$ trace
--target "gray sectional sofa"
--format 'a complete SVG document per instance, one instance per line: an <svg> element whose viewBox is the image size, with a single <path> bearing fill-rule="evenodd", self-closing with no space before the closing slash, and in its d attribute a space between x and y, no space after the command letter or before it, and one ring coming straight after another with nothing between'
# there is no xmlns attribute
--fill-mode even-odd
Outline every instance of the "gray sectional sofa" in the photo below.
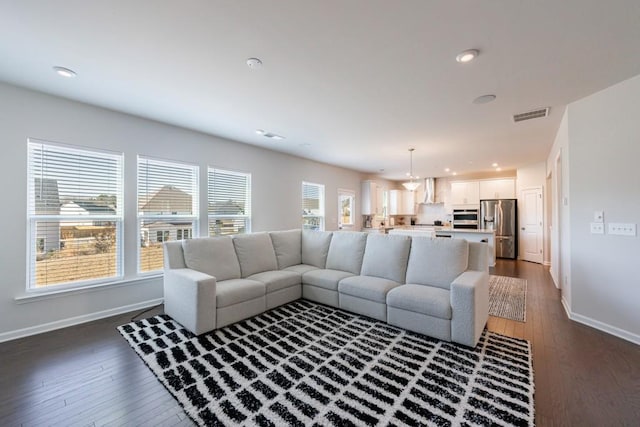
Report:
<svg viewBox="0 0 640 427"><path fill-rule="evenodd" d="M192 239L165 243L164 260L164 296L165 312L191 332L201 334L250 317L297 299L302 298L368 316L416 332L469 346L475 346L488 319L488 274L486 245L464 240L346 232L323 232L303 230L288 230L221 237Z"/></svg>

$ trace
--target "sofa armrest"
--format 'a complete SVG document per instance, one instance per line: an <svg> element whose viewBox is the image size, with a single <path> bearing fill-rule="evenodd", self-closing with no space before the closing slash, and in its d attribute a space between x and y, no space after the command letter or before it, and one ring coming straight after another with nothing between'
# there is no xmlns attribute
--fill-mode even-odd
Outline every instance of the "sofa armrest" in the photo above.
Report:
<svg viewBox="0 0 640 427"><path fill-rule="evenodd" d="M210 275L187 268L179 269L164 269L164 312L175 320L188 330L198 335L208 332L216 328L216 278Z"/></svg>
<svg viewBox="0 0 640 427"><path fill-rule="evenodd" d="M457 277L451 284L450 293L452 311L451 332L452 341L472 347L476 345L480 337L488 319L489 301L489 277L487 272L483 271L467 270Z"/></svg>

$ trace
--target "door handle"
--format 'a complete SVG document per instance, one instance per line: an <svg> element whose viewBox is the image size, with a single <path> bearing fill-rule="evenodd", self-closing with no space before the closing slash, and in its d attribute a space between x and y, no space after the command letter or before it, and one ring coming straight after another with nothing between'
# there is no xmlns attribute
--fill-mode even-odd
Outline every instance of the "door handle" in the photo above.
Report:
<svg viewBox="0 0 640 427"><path fill-rule="evenodd" d="M523 227L520 229L524 231L525 229L525 227Z"/></svg>

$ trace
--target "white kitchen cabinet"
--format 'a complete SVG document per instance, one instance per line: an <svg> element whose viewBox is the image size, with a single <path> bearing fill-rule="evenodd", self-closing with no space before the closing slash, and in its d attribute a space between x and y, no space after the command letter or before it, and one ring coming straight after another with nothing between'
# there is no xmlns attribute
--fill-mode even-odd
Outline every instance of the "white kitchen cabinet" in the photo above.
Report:
<svg viewBox="0 0 640 427"><path fill-rule="evenodd" d="M376 215L377 195L377 189L378 185L373 181L363 181L361 187L361 211L362 215Z"/></svg>
<svg viewBox="0 0 640 427"><path fill-rule="evenodd" d="M515 181L513 178L503 178L505 179L485 180L479 182L479 191L481 200L490 199L512 199L516 198Z"/></svg>
<svg viewBox="0 0 640 427"><path fill-rule="evenodd" d="M415 214L415 192L411 192L406 190L392 190L388 191L389 197L388 201L389 215L402 215L409 216Z"/></svg>
<svg viewBox="0 0 640 427"><path fill-rule="evenodd" d="M479 188L479 181L456 181L451 183L451 204L455 207L473 207L478 208L480 199Z"/></svg>
<svg viewBox="0 0 640 427"><path fill-rule="evenodd" d="M367 215L386 216L385 209L387 205L386 200L386 189L375 182L376 181L362 181L361 192L361 211L362 215Z"/></svg>
<svg viewBox="0 0 640 427"><path fill-rule="evenodd" d="M400 214L403 215L415 215L416 196L416 192L406 190L402 192L402 206Z"/></svg>
<svg viewBox="0 0 640 427"><path fill-rule="evenodd" d="M389 199L388 203L389 209L389 215L400 215L402 204L402 190L389 190Z"/></svg>

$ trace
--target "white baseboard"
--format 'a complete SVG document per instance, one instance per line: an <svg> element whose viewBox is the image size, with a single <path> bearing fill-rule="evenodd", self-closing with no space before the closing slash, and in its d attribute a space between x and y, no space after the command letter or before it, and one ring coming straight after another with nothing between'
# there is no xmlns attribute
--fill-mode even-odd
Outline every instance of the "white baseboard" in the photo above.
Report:
<svg viewBox="0 0 640 427"><path fill-rule="evenodd" d="M155 299L102 311L60 320L17 330L6 332L0 334L0 343L3 342L25 337L42 333L75 325L105 318L120 314L155 306L163 303L163 297Z"/></svg>
<svg viewBox="0 0 640 427"><path fill-rule="evenodd" d="M545 266L551 266L551 262L549 261L544 261L543 264Z"/></svg>
<svg viewBox="0 0 640 427"><path fill-rule="evenodd" d="M569 319L604 332L615 336L638 345L640 345L640 335L634 334L630 332L585 316L571 312L563 296L562 300L562 304Z"/></svg>

